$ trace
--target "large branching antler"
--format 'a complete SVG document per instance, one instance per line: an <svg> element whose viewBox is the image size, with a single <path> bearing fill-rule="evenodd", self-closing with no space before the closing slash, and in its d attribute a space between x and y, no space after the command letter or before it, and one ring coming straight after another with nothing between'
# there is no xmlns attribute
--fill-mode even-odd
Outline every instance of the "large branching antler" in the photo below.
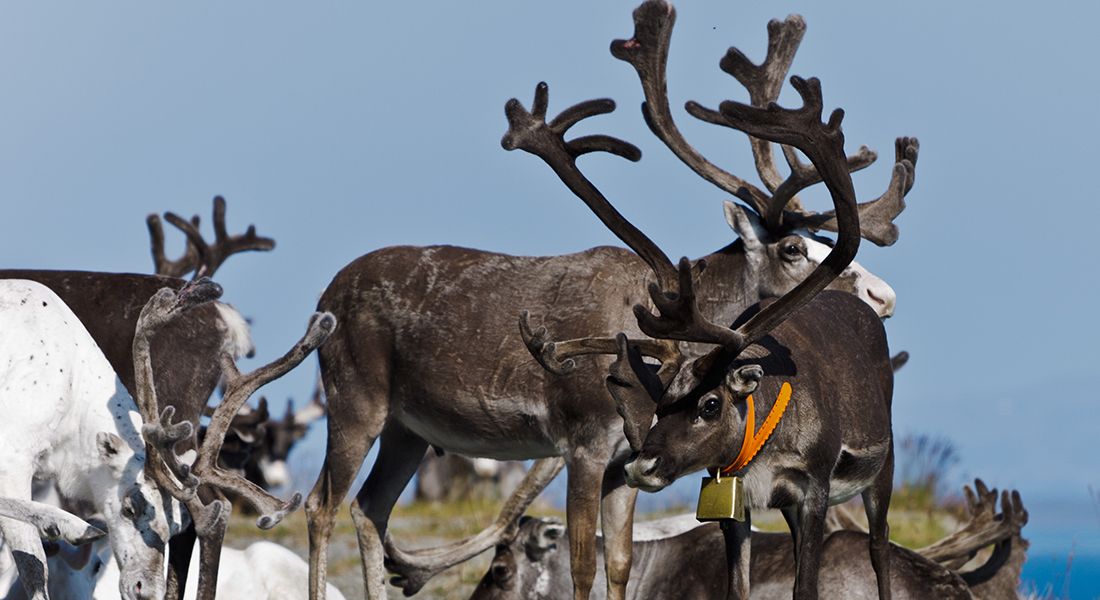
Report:
<svg viewBox="0 0 1100 600"><path fill-rule="evenodd" d="M970 520L959 530L931 545L916 551L927 558L943 564L953 570L957 570L972 558L981 549L991 545L1001 543L1020 531L1028 520L1028 514L1022 503L1018 492L1005 490L1000 495L1001 513L997 514L997 505L998 493L996 489L991 490L979 479L975 479L975 491L966 485L964 489Z"/></svg>
<svg viewBox="0 0 1100 600"><path fill-rule="evenodd" d="M170 260L165 256L163 227L157 213L150 214L147 219L156 274L180 277L193 271L195 280L203 276L210 277L230 255L250 250L268 251L276 247L273 239L257 236L253 225L249 226L245 234L228 235L225 223L226 202L221 196L215 196L214 201L213 220L215 239L213 244L206 243L199 231L200 219L196 214L190 222L170 212L165 214L165 219L184 232L187 237L187 247L183 255L175 260Z"/></svg>
<svg viewBox="0 0 1100 600"><path fill-rule="evenodd" d="M283 357L265 366L246 374L241 373L235 363L232 352L228 347L222 350L221 365L227 381L226 392L221 403L215 411L207 428L205 437L192 469L204 485L210 485L238 495L250 503L260 515L256 525L262 529L269 529L278 523L285 515L295 511L301 505L302 495L297 491L290 500L285 502L273 496L258 486L234 473L223 470L217 466L217 460L226 434L235 416L251 395L262 386L282 376L298 365L310 353L326 340L335 328L336 320L332 313L313 314L306 332L296 345Z"/></svg>
<svg viewBox="0 0 1100 600"><path fill-rule="evenodd" d="M145 306L139 318L133 347L137 401L144 423L142 431L147 443L146 475L175 498L188 506L201 537L224 518L224 504L218 500L206 505L194 494L200 483L236 493L251 503L261 515L256 524L263 529L271 528L287 514L297 509L301 502L300 492L287 502L278 499L241 477L218 468L215 462L233 417L256 389L288 372L325 340L335 327L335 318L329 313L314 313L305 336L284 357L247 375L242 374L235 365L232 351L227 347L222 351L221 364L227 380L227 391L220 406L215 410L196 460L190 465L180 459L173 449L177 442L190 437L194 430L192 422L171 423L175 412L171 406L159 412L153 380L150 353L151 339L159 329L187 310L221 296L221 287L205 278L185 285L178 294L167 288L160 290Z"/></svg>
<svg viewBox="0 0 1100 600"><path fill-rule="evenodd" d="M143 421L142 434L147 444L145 468L146 476L179 501L186 503L193 500L199 481L191 473L190 465L182 461L174 449L176 443L192 436L195 428L191 422L171 423L176 410L169 406L161 412L158 405L152 370L151 351L152 338L159 330L188 310L219 298L222 293L221 287L206 277L186 284L178 293L168 288L161 289L147 302L138 318L132 349L134 361L136 401Z"/></svg>
<svg viewBox="0 0 1100 600"><path fill-rule="evenodd" d="M805 80L796 76L790 80L805 104L799 109L784 109L774 104L762 109L730 101L723 102L720 109L732 126L755 137L796 147L813 162L833 198L838 226L838 240L826 257L804 281L734 331L709 322L700 312L692 290L691 266L686 260L680 263L680 293L675 295L650 284L650 295L659 313L657 317L639 304L634 308L641 330L651 337L721 345L727 356L723 362L728 365L743 349L783 322L835 279L854 258L860 242L859 219L854 190L843 149L844 137L840 127L843 116L843 110L835 110L826 124L821 121L823 106L820 83L816 78Z"/></svg>
<svg viewBox="0 0 1100 600"><path fill-rule="evenodd" d="M823 180L814 168L801 163L791 145L780 142L791 173L785 180L776 166L772 141L748 133L758 174L772 196L740 178L724 171L699 154L684 138L676 126L669 105L666 80L667 55L676 14L673 5L661 0L650 0L634 10L635 34L630 40L615 40L610 47L612 55L634 66L641 81L646 100L643 106L643 114L651 130L677 157L705 179L746 202L763 217L766 227L773 232L783 228L805 227L835 231L828 216L806 211L797 198L797 192ZM754 65L739 49L731 48L720 62L720 68L734 77L749 91L751 106L763 108L776 101L805 30L805 21L799 15L789 15L785 21L772 20L768 25L769 41L767 57L761 65ZM891 221L905 207L891 196L861 205L861 216L868 216L862 223L864 238L879 245L888 245L897 240L897 232ZM708 109L690 100L685 107L690 115L710 123L740 129L730 123L721 112ZM873 163L878 155L864 146L847 160L850 172L862 169ZM915 138L903 138L908 149L898 161L909 160L906 171L911 182L917 147Z"/></svg>
<svg viewBox="0 0 1100 600"><path fill-rule="evenodd" d="M506 502L494 523L473 537L440 547L415 551L404 551L397 547L392 535L387 531L385 542L386 568L397 575L390 580L392 584L403 589L404 596L416 594L430 578L450 567L462 563L495 546L510 542L517 533L519 520L533 501L564 467L564 457L538 459L532 466L523 480Z"/></svg>
<svg viewBox="0 0 1100 600"><path fill-rule="evenodd" d="M506 150L522 149L543 159L555 172L576 196L582 199L604 224L648 264L662 285L672 285L674 270L667 256L647 237L622 216L576 166L575 159L584 154L597 151L608 152L637 162L642 154L634 145L610 136L600 135L585 136L566 142L564 136L568 129L581 120L592 116L613 112L616 103L609 99L591 100L577 104L565 110L548 124L545 120L548 106L548 85L541 81L537 86L531 112L526 111L518 100L513 98L506 103L505 112L510 127L500 142Z"/></svg>

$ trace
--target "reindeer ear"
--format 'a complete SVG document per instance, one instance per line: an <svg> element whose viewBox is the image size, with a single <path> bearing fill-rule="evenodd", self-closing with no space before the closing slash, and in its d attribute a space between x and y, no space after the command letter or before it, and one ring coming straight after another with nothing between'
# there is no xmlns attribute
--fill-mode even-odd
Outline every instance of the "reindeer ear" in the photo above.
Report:
<svg viewBox="0 0 1100 600"><path fill-rule="evenodd" d="M533 558L537 560L550 549L554 547L556 540L562 537L565 531L565 526L559 517L543 517L537 523L528 538L525 544L527 553Z"/></svg>
<svg viewBox="0 0 1100 600"><path fill-rule="evenodd" d="M100 457L107 466L115 473L122 473L126 466L133 452L123 439L114 434L105 432L99 432L96 439Z"/></svg>
<svg viewBox="0 0 1100 600"><path fill-rule="evenodd" d="M752 364L750 365L745 365L729 371L726 377L726 385L734 395L740 399L744 398L753 393L757 388L763 376L763 369L758 365Z"/></svg>
<svg viewBox="0 0 1100 600"><path fill-rule="evenodd" d="M759 217L752 211L736 203L726 200L723 205L727 222L744 243L747 252L757 252L762 250L763 244L760 238L760 231L761 225Z"/></svg>

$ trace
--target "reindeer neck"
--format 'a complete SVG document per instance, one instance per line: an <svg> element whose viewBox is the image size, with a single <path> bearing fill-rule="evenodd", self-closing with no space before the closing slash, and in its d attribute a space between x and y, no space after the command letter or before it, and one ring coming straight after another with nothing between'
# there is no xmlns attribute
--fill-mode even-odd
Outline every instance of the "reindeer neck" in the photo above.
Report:
<svg viewBox="0 0 1100 600"><path fill-rule="evenodd" d="M82 410L74 410L69 417L74 420L71 430L77 433L71 436L55 450L52 470L57 478L60 490L64 495L75 498L96 500L97 490L102 490L106 482L99 479L110 479L106 466L102 463L97 443L97 435L102 432L118 435L138 456L144 456L144 442L140 433L141 421L139 412L132 399L116 376L112 383L97 382L79 386L87 400Z"/></svg>
<svg viewBox="0 0 1100 600"><path fill-rule="evenodd" d="M714 323L731 324L746 309L760 300L757 291L758 285L745 253L743 244L739 240L722 249L699 259L706 261L707 267L700 277L696 289L696 293L703 314Z"/></svg>

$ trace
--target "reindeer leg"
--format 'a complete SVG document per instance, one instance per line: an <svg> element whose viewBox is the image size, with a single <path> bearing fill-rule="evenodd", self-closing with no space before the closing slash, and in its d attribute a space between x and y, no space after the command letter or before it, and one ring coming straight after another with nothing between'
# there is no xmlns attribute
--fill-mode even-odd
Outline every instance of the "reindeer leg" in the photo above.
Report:
<svg viewBox="0 0 1100 600"><path fill-rule="evenodd" d="M596 524L599 505L599 489L606 462L587 455L582 448L568 458L567 495L566 509L570 550L570 556L574 590L574 600L587 600L594 582L596 569L595 543L596 539Z"/></svg>
<svg viewBox="0 0 1100 600"><path fill-rule="evenodd" d="M602 526L604 541L605 566L607 577L607 600L623 600L626 596L626 588L632 564L632 531L635 502L638 490L626 485L623 465L625 461L625 459L612 461L605 470L601 500Z"/></svg>
<svg viewBox="0 0 1100 600"><path fill-rule="evenodd" d="M357 495L351 509L357 532L367 597L374 599L386 599L385 586L384 551L383 542L390 514L401 493L416 472L428 445L426 441L398 423L392 421L384 427L380 437L379 453L369 476Z"/></svg>
<svg viewBox="0 0 1100 600"><path fill-rule="evenodd" d="M48 576L47 560L38 531L34 526L24 522L0 516L0 532L9 544L26 596L32 600L47 600L46 584Z"/></svg>
<svg viewBox="0 0 1100 600"><path fill-rule="evenodd" d="M27 522L7 517L0 517L0 535L9 545L27 597L33 600L43 600L47 598L46 584L48 575L47 560L38 528ZM27 469L0 464L0 483L9 482L0 487L0 497L31 501L32 497L32 473Z"/></svg>
<svg viewBox="0 0 1100 600"><path fill-rule="evenodd" d="M749 598L749 575L751 552L751 511L745 507L745 521L739 521L728 519L719 521L726 548L726 563L728 579L727 600L745 600Z"/></svg>
<svg viewBox="0 0 1100 600"><path fill-rule="evenodd" d="M862 494L869 525L870 542L869 547L871 562L876 575L880 600L890 600L892 596L890 585L891 572L890 565L890 557L889 526L887 520L887 513L891 498L893 482L893 450L891 446L886 462L871 485Z"/></svg>
<svg viewBox="0 0 1100 600"><path fill-rule="evenodd" d="M310 551L309 600L324 600L326 592L327 572L327 549L334 527L337 512L361 467L378 433L344 434L337 423L329 420L328 450L319 477L307 500L306 505Z"/></svg>
<svg viewBox="0 0 1100 600"><path fill-rule="evenodd" d="M347 362L349 354L345 351L344 328L338 329L321 348L318 354L329 411L327 422L327 450L320 474L306 502L310 552L309 600L324 600L326 593L328 543L332 534L337 513L375 440L381 433L388 414L390 369L389 362L384 356L363 356L363 369Z"/></svg>
<svg viewBox="0 0 1100 600"><path fill-rule="evenodd" d="M827 480L822 484L811 481L806 494L798 510L799 531L795 538L797 542L796 553L796 573L793 597L797 600L816 600L818 596L818 576L824 539L825 519L828 507L829 485Z"/></svg>

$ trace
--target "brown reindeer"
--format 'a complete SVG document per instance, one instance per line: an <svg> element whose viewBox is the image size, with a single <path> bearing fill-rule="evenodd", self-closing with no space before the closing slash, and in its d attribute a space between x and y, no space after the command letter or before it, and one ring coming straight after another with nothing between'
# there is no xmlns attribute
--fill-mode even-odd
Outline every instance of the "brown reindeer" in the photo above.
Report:
<svg viewBox="0 0 1100 600"><path fill-rule="evenodd" d="M562 456L569 466L567 498L575 597L586 598L593 582L596 515L602 505L610 598L622 597L628 573L634 491L625 486L622 467L629 454L615 402L603 389L607 359L567 363L555 361L578 348L540 346L537 331L527 333L541 360L559 371L573 367L573 376L556 378L533 365L508 323L523 308L545 315L565 337L628 331L633 339L641 337L630 306L645 299L642 290L659 249L630 243L641 238L619 231L634 229L617 213L599 208L597 212L642 258L621 249L600 248L560 257L516 257L452 247L393 247L365 255L343 269L323 293L318 309L332 312L341 323L319 354L329 408L327 456L306 507L310 525L311 598L323 595L328 545L337 511L374 440L381 439L378 460L351 507L359 538L366 590L371 599L384 595L382 540L392 506L430 444L466 455L510 460ZM881 200L856 208L848 171L865 165L873 154L866 150L849 160L842 152L837 116L827 128L818 121L813 130L831 132L830 154L809 153L816 168L799 164L792 149L786 154L795 171L790 179L777 178L771 144L754 143L762 178L775 197L717 168L689 148L670 121L663 82L667 42L638 35L629 42L616 42L615 54L637 65L647 96L647 119L655 133L705 177L754 206L762 218L730 202L726 217L742 239L688 268L707 304L702 309L709 319L729 322L758 299L790 291L821 262L832 276L844 273L836 287L858 293L855 271L845 271L860 239L857 210L866 214L864 235L885 244L897 236L891 221L912 183L915 140L900 140L891 189ZM515 99L505 107L511 128L502 142L506 148L522 148L543 157L575 193L592 206L607 202L574 166L575 156L598 150L638 159L636 147L602 135L564 142L564 132L581 119L613 110L612 101L581 103L546 124L547 88L540 84L532 113L526 113ZM774 101L802 31L800 18L772 28L773 40L765 68L743 64L736 76L748 82L756 103ZM792 201L796 192L824 177L829 188L848 186L833 197L852 202L832 215L800 212ZM814 275L813 280L766 312L770 320L790 312L834 279ZM824 259L827 249L802 227L830 227L847 231ZM655 268L663 289L673 289L680 276L672 265ZM639 343L664 357L672 369L675 342ZM803 93L821 101L816 83L798 83ZM767 127L735 125L757 138ZM885 309L881 296L860 294L872 304ZM597 342L595 350L614 348L614 342ZM656 8L670 16L670 5Z"/></svg>
<svg viewBox="0 0 1100 600"><path fill-rule="evenodd" d="M647 394L635 402L618 402L617 413L627 418L620 422L597 382L603 362L571 360L583 353L616 351L615 340L587 338L551 344L544 329L532 331L525 316L520 325L529 349L550 372L574 374L556 381L525 370L521 360L510 358L508 340L489 336L508 308L525 302L577 338L591 330L639 330L625 307L643 298L629 287L648 278L638 262L615 262L594 251L569 258L569 269L552 262L559 259L522 260L448 249L397 249L369 255L346 268L330 287L329 296L362 311L343 320L374 320L321 351L322 371L328 355L340 371L332 380L373 403L373 393L357 392L390 376L389 364L417 365L420 379L445 372L438 386L418 385L399 390L401 406L398 419L420 436L472 444L497 434L526 435L532 447L555 434L570 469L568 509L575 595L584 598L594 578L593 543L596 499L602 494L609 597L621 597L629 568L629 527L632 496L616 487L622 480L618 466L626 451L618 438L600 491L591 467L577 473L614 432L595 425L624 426L631 445L638 447L656 407ZM635 11L636 37L612 44L612 54L636 66L648 99L644 110L651 129L696 172L756 207L764 223L782 221L786 227L835 227L842 213L817 215L794 209L793 194L824 178L836 201L854 199L848 171L861 165L860 154L845 160L838 111L826 127L821 122L821 96L816 81L794 80L808 106L792 113L772 107L755 113L756 125L690 104L686 107L696 116L750 133L761 177L775 197L710 164L684 141L672 122L664 87L664 70L674 13L668 3L650 2ZM676 270L660 250L627 223L575 168L574 157L597 149L636 158L630 144L598 135L565 143L562 134L580 119L614 109L610 100L584 102L546 124L547 91L541 83L530 114L513 99L506 109L511 127L503 142L507 149L520 148L539 155L601 219L649 264L662 289L671 292L686 279L694 288L679 296L690 305L699 290L701 322L733 320L751 298L786 293L819 261L805 261L798 277L782 285L768 286L769 278L806 254L805 238L780 236L779 247L753 233L748 210L727 203L727 216L742 238L736 245ZM863 206L846 211L848 237L840 237L822 272L755 320L745 336L712 326L724 340L753 339L808 299L850 260L861 232L867 239L892 241L898 234L890 222L912 184L917 141L901 138L889 193ZM776 97L805 25L799 17L771 23L768 59L758 68L732 47L721 65L749 88L753 106L768 106ZM485 549L471 543L389 560L407 594L415 592L439 565ZM706 348L667 340L631 340L663 363L655 381L667 383L686 358L700 357ZM784 134L813 161L814 167L799 163L792 148L784 147L793 175L779 180L765 132L783 120L794 121ZM327 504L332 470L353 472L358 466L344 464L344 430L335 435L330 431L330 463L306 505L311 516L313 498ZM431 285L427 299L401 292L395 282L421 280ZM396 356L380 356L361 343L380 332ZM407 312L395 313L394 301L430 314L403 324ZM415 341L435 352L433 357L414 357L405 347ZM495 312L484 314L469 307L469 298L483 297ZM360 491L360 505L370 505L375 478ZM361 371L348 375L350 353L363 357ZM311 539L311 554L328 536L323 531ZM653 293L653 304L669 305L663 294ZM340 444L339 463L332 458L331 444ZM464 389L444 397L457 381ZM380 428L384 407L373 413ZM476 356L490 357L487 364L470 359ZM324 555L311 567L319 573ZM479 403L460 405L467 396ZM530 386L546 395L533 397ZM819 148L803 148L807 139Z"/></svg>

